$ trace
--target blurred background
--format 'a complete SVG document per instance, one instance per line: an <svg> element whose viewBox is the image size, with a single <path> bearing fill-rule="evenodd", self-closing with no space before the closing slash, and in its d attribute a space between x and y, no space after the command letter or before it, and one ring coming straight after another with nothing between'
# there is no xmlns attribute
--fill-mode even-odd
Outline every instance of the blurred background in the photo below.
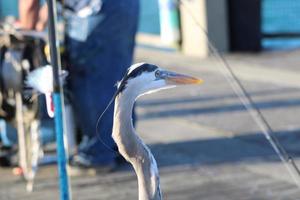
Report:
<svg viewBox="0 0 300 200"><path fill-rule="evenodd" d="M141 7L138 42L152 46L164 46L176 43L188 54L195 48L202 49L204 44L195 43L194 47L189 40L193 41L202 37L203 33L192 19L191 15L193 15L206 31L207 30L212 41L221 51L252 51L282 49L293 49L299 47L300 43L299 37L300 33L299 14L299 2L295 0L290 0L286 1L280 0L257 0L241 2L237 0L226 0L198 1L185 1L185 4L191 7L187 9L175 2L170 0L154 1L140 0ZM2 19L8 15L18 17L18 0L4 1L2 0L0 6L1 11L0 16Z"/></svg>
<svg viewBox="0 0 300 200"><path fill-rule="evenodd" d="M300 166L300 122L298 116L300 112L300 66L300 0L182 0L182 4L172 0L141 0L139 30L136 39L135 62L145 62L154 63L164 68L193 75L205 80L204 85L196 86L180 87L173 90L156 93L141 98L137 103L137 131L150 147L157 160L161 175L162 189L165 199L184 200L204 199L209 200L295 200L300 199L300 191L259 128L244 107L226 80L222 71L222 62L212 54L204 29L214 45L224 56L274 130L279 141ZM117 171L99 176L76 178L71 178L74 199L137 199L137 189L136 178L130 167L123 165ZM31 193L27 193L24 184L18 176L12 176L11 168L0 168L0 199L58 199L56 165L47 165L39 168L35 182L35 190ZM0 0L0 17L17 16L17 0Z"/></svg>

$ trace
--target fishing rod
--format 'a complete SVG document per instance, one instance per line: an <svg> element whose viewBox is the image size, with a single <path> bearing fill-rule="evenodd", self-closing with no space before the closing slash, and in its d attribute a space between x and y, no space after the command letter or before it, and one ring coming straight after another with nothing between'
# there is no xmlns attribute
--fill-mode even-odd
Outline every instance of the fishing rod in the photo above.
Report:
<svg viewBox="0 0 300 200"><path fill-rule="evenodd" d="M281 144L275 135L273 130L271 126L266 119L249 94L245 88L242 83L236 75L227 61L223 55L219 52L211 41L207 31L203 28L201 24L183 0L178 0L178 2L187 12L201 31L205 34L209 48L215 57L219 59L223 65L219 69L230 85L242 103L263 133L270 144L284 165L298 187L300 190L300 171L293 158L285 149Z"/></svg>
<svg viewBox="0 0 300 200"><path fill-rule="evenodd" d="M57 155L57 159L59 176L60 198L62 200L67 200L71 199L71 195L68 176L66 167L67 163L66 154L66 150L64 144L64 129L63 131L64 123L63 96L63 94L60 77L61 71L61 64L59 52L59 43L57 37L57 28L56 30L57 25L56 4L56 0L47 0L49 17L48 24L49 22L49 39L51 60L51 64L53 67L53 92L52 99L53 97L55 115L54 116L56 137Z"/></svg>

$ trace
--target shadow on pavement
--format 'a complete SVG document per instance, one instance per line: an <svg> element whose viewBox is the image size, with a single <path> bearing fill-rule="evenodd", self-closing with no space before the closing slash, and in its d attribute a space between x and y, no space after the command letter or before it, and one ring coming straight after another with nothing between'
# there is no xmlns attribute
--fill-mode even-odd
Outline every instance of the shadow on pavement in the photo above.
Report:
<svg viewBox="0 0 300 200"><path fill-rule="evenodd" d="M142 101L138 102L138 105L144 107L159 106L175 104L184 103L190 103L197 102L210 101L226 99L238 99L237 95L233 94L223 94L221 95L214 95L210 96L194 97L187 98L173 99L175 98L169 99L150 99L152 100L145 99ZM280 89L273 89L265 90L261 91L249 92L250 97L257 97L280 94L282 95L285 94L291 94L294 92L298 92L299 94L299 89L293 88L284 88Z"/></svg>
<svg viewBox="0 0 300 200"><path fill-rule="evenodd" d="M183 165L214 165L238 162L279 162L279 159L262 133L250 133L244 135L232 137L215 138L203 140L197 140L160 144L152 144L150 147L160 167ZM275 133L279 141L284 147L289 154L296 158L300 156L300 130L294 131L281 131Z"/></svg>
<svg viewBox="0 0 300 200"><path fill-rule="evenodd" d="M139 115L138 119L143 120L147 120L155 118L173 117L184 116L192 115L207 114L218 113L231 112L244 111L245 109L244 105L240 103L237 104L227 105L216 106L212 106L199 108L187 108L189 109L183 108L170 108L167 110L148 112L144 114ZM261 110L279 108L296 107L300 106L300 100L299 98L296 98L292 99L287 99L279 100L265 101L255 102L255 105ZM186 102L189 101L185 99L181 100Z"/></svg>

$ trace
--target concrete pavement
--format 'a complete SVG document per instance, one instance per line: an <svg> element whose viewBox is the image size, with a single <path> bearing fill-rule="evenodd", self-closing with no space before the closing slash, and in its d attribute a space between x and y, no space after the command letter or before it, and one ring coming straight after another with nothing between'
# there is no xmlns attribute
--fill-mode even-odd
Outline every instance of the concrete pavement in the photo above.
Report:
<svg viewBox="0 0 300 200"><path fill-rule="evenodd" d="M215 58L201 59L186 57L170 53L165 53L140 49L137 53L140 59L159 64L170 69L195 75L204 79L205 83L197 88L193 87L177 88L172 91L166 91L146 97L140 104L140 117L146 121L140 124L140 130L149 131L144 137L150 136L156 140L152 143L165 143L163 152L170 148L170 154L163 156L161 163L170 161L170 157L179 156L173 159L174 165L188 164L200 165L208 165L210 169L229 165L231 169L242 168L246 174L250 173L256 177L253 181L244 179L249 185L249 190L253 187L257 187L256 178L266 176L278 181L285 181L292 185L295 184L281 163L255 123L246 111L230 87L220 70L222 63ZM290 59L297 60L292 56L286 56L286 59L281 58L281 64L285 68L279 68L278 58L282 56L281 52L257 56L251 55L230 55L226 57L236 74L240 78L259 108L266 117L275 131L280 141L288 151L298 160L300 143L299 142L300 126L297 115L300 111L299 104L300 93L299 88L299 71L292 65L286 65ZM252 195L248 196L249 199L285 199L290 197L276 196L271 197L266 194L265 198ZM239 199L230 195L219 199ZM267 66L263 65L267 62L265 57L269 57ZM296 57L296 52L290 52ZM295 189L296 196L300 195ZM284 189L280 193L284 195ZM229 176L236 176L231 173ZM299 199L295 197L289 199ZM155 131L150 130L154 127ZM246 61L242 60L244 56Z"/></svg>
<svg viewBox="0 0 300 200"><path fill-rule="evenodd" d="M137 104L138 123L137 131L150 147L156 157L160 169L163 195L168 200L300 200L300 192L257 126L242 105L218 69L220 63L215 58L201 59L183 56L177 53L138 48L136 52L136 61L150 62L172 70L197 76L205 80L204 85L180 87L156 93L142 97ZM229 62L255 101L274 129L280 141L300 166L300 126L298 114L300 113L300 83L299 78L300 72L294 64L300 62L299 51L289 53L271 53L259 55L227 55ZM137 185L135 176L130 167L122 167L118 171L101 176L72 178L73 199L133 200L137 198ZM9 174L10 170L0 170L0 199L58 199L57 180L55 166L41 167L36 180L35 192L26 195L24 183Z"/></svg>

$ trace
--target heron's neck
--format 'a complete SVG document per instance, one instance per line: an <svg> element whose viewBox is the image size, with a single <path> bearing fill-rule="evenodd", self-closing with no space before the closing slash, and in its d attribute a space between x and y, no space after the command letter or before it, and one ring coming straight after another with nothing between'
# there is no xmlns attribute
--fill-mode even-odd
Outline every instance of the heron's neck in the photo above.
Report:
<svg viewBox="0 0 300 200"><path fill-rule="evenodd" d="M132 111L134 104L135 98L130 98L131 95L126 95L126 93L121 93L116 97L115 104L114 116L113 133L113 137L118 147L119 152L125 159L131 163L136 173L138 180L139 196L139 200L161 200L160 188L158 171L156 162L151 152L148 148L143 142L137 135L133 127L132 118Z"/></svg>
<svg viewBox="0 0 300 200"><path fill-rule="evenodd" d="M122 94L120 94L116 97L115 101L114 114L113 131L112 135L115 141L118 146L119 150L124 157L122 150L123 151L127 150L126 151L126 155L130 155L134 153L133 150L134 145L137 143L137 136L135 133L132 121L132 112L134 104L134 99L128 98Z"/></svg>

